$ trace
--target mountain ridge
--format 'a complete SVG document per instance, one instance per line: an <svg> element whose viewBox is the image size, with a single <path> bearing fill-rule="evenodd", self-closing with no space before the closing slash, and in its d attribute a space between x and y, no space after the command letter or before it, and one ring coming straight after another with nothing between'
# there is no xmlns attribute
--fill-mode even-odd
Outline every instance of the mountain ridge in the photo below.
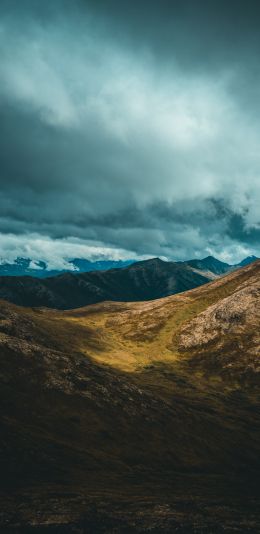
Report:
<svg viewBox="0 0 260 534"><path fill-rule="evenodd" d="M38 307L43 306L60 309L71 309L108 300L119 301L133 301L152 300L183 292L205 284L219 276L225 275L234 269L226 269L226 265L211 257L201 260L192 260L188 262L167 262L158 258L154 258L137 262L119 269L100 270L83 273L77 273L65 272L53 277L41 278L36 278L28 276L20 277L0 277L0 297L19 305Z"/></svg>
<svg viewBox="0 0 260 534"><path fill-rule="evenodd" d="M193 270L187 265L167 262L157 259L153 259L136 263L124 268L105 271L95 271L88 273L75 274L69 273L62 273L57 276L43 279L28 277L0 277L0 297L20 305L31 306L44 306L62 309L81 307L85 305L107 300L122 301L133 301L150 300L154 298L158 298L189 289L208 282L211 278Z"/></svg>
<svg viewBox="0 0 260 534"><path fill-rule="evenodd" d="M71 268L49 269L47 263L41 260L33 261L29 258L18 257L11 263L4 262L0 263L0 276L30 276L42 278L55 276L67 272L69 272L77 274L85 272L90 272L98 270L106 270L125 267L135 263L141 263L144 261L151 261L149 260L101 260L91 261L87 259L75 258L67 261L71 266ZM256 256L249 256L237 264L231 265L221 261L212 256L209 256L204 258L180 261L168 261L171 263L188 264L195 267L210 271L216 274L222 274L230 269L246 265L249 263L258 259ZM220 272L218 273L216 271L218 265ZM151 260L156 260L161 258L151 258ZM209 267L213 268L213 271L209 268Z"/></svg>

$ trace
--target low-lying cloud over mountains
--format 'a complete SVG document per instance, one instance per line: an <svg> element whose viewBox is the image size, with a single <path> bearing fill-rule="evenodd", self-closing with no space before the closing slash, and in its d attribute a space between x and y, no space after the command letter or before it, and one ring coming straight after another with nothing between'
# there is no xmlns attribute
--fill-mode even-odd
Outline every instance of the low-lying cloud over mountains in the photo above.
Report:
<svg viewBox="0 0 260 534"><path fill-rule="evenodd" d="M100 256L128 258L158 256L179 260L213 254L225 261L236 263L249 254L259 255L260 156L259 99L260 8L258 2L252 0L245 14L242 1L204 1L142 2L142 9L135 3L113 1L103 2L58 0L51 2L9 0L1 2L0 13L1 78L0 101L1 139L0 147L1 181L0 206L1 258L12 259L11 242L22 256L37 257L37 242L45 253L40 256L50 262L51 248L55 265L64 255L64 248L70 246L68 257L80 257L76 250L77 246L90 247L81 257L95 257L96 247L100 249Z"/></svg>

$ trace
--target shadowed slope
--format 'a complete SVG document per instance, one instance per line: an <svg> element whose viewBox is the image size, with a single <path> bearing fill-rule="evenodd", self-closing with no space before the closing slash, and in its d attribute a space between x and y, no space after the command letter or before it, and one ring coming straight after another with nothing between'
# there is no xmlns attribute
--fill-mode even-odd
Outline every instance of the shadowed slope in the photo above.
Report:
<svg viewBox="0 0 260 534"><path fill-rule="evenodd" d="M0 277L0 297L19 305L30 306L43 306L60 309L71 309L107 300L120 301L139 301L155 299L174 294L202 285L212 279L212 274L200 272L188 265L171 262L165 262L159 259L155 259L139 262L124 268L78 274L67 273L57 276L44 279L40 279L29 277Z"/></svg>
<svg viewBox="0 0 260 534"><path fill-rule="evenodd" d="M137 303L105 303L67 312L19 308L1 301L0 334L2 417L1 471L3 521L27 525L44 523L61 525L61 533L68 526L70 532L84 524L83 532L111 532L120 524L131 532L143 532L156 527L158 532L196 532L196 520L206 532L222 532L230 526L240 532L255 532L258 524L255 501L259 467L259 383L258 376L259 342L257 325L259 321L259 283L260 261L252 265L193 291L151 302Z"/></svg>

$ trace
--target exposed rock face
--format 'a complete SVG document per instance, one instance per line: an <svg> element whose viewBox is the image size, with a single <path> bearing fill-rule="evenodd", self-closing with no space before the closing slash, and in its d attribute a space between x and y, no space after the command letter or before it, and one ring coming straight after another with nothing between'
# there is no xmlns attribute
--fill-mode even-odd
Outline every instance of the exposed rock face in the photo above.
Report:
<svg viewBox="0 0 260 534"><path fill-rule="evenodd" d="M199 347L215 340L220 346L224 344L228 335L236 334L249 333L253 330L255 335L255 341L259 343L260 339L258 329L260 322L260 278L255 287L246 287L238 290L232 295L209 307L186 325L183 329L180 336L180 345L185 349Z"/></svg>
<svg viewBox="0 0 260 534"><path fill-rule="evenodd" d="M222 368L230 368L234 369L242 366L248 370L250 369L260 373L260 275L259 262L256 266L254 274L248 278L248 280L239 285L233 293L211 305L189 322L185 323L179 335L179 348L191 354L197 352L199 361L208 354L209 358L215 355L217 360L221 361Z"/></svg>

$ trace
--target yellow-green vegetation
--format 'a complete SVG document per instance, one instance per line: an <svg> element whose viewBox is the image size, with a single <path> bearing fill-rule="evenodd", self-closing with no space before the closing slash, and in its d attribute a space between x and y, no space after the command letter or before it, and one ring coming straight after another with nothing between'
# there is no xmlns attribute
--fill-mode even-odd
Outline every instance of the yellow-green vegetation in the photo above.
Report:
<svg viewBox="0 0 260 534"><path fill-rule="evenodd" d="M246 282L248 288L257 286L259 277L259 261L254 265L233 273L197 289L181 294L154 301L138 303L102 303L71 311L59 312L45 309L37 312L27 311L28 314L39 314L41 328L46 328L59 348L77 350L98 362L105 363L127 372L136 372L149 365L163 363L175 366L190 358L194 351L185 351L180 345L180 334L189 322L211 306L234 294ZM232 335L228 332L222 341L227 344ZM247 328L247 336L251 327L248 321ZM209 350L214 350L213 346L209 344ZM202 370L197 369L199 376ZM224 346L221 352L225 352Z"/></svg>
<svg viewBox="0 0 260 534"><path fill-rule="evenodd" d="M206 532L212 532L211 515L227 528L231 523L238 532L250 532L247 525L257 526L255 497L259 468L259 311L259 283L260 261L249 266L192 291L159 300L139 303L103 303L71 311L22 308L2 301L0 309L1 398L2 402L1 433L3 438L0 450L3 495L1 504L9 520L17 507L19 516L14 515L13 524L23 521L26 525L39 523L43 508L49 523L63 522L71 532L86 520L86 532L102 532L102 513L111 524L112 533L119 523L131 533L131 521L140 520L140 510L147 505L147 529L166 532L197 532L198 509L207 509L200 522ZM246 509L241 531L241 503ZM227 519L228 510L235 510L236 518Z"/></svg>

